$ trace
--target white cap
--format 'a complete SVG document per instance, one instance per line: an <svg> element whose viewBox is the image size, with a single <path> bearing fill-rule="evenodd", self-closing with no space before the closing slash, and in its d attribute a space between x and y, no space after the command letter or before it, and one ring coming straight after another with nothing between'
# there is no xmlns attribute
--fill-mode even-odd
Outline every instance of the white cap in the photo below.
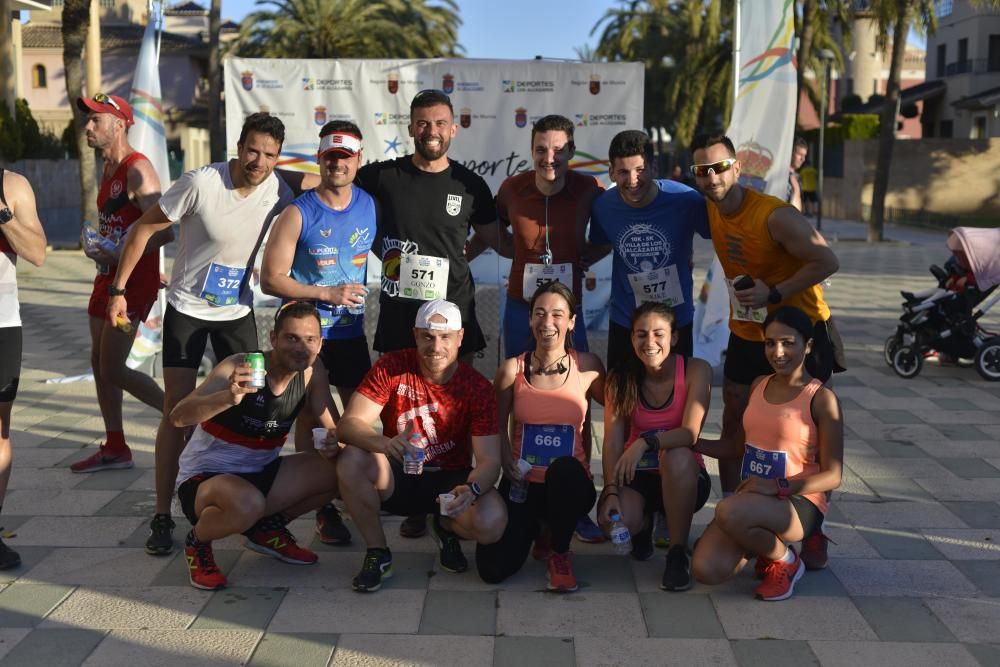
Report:
<svg viewBox="0 0 1000 667"><path fill-rule="evenodd" d="M437 299L423 303L417 313L414 328L444 331L457 331L462 329L462 322L460 310L454 303L441 299ZM439 315L445 319L445 323L429 321L433 315Z"/></svg>

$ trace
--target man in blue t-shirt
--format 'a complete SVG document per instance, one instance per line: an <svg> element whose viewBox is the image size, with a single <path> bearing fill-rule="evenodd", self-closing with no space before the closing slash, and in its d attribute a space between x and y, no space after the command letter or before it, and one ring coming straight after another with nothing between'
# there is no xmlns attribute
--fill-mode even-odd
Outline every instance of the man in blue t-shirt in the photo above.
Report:
<svg viewBox="0 0 1000 667"><path fill-rule="evenodd" d="M347 121L331 121L321 128L319 149L320 185L296 199L278 218L267 242L261 272L263 292L282 298L285 303L291 300L315 301L320 317L323 344L320 357L345 406L371 366L368 344L364 332L367 257L377 232L377 205L372 197L353 184L361 160L362 134L355 123ZM328 505L317 512L317 533L325 544L346 544L352 538L332 505ZM303 413L296 422L295 443L298 452L313 449L311 429L315 425Z"/></svg>
<svg viewBox="0 0 1000 667"><path fill-rule="evenodd" d="M643 131L628 130L618 133L609 146L610 177L617 187L607 190L593 204L591 213L590 242L594 244L611 245L613 250L612 285L607 361L609 370L618 367L632 354L631 333L631 316L637 305L649 300L670 304L675 311L676 351L686 356L693 353L692 247L694 233L709 238L706 206L702 195L679 182L656 179L652 141Z"/></svg>

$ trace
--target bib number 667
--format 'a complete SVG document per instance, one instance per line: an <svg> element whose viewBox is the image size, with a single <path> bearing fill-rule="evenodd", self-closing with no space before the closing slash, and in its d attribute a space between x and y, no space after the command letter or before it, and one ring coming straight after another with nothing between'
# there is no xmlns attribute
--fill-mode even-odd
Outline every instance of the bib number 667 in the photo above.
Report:
<svg viewBox="0 0 1000 667"><path fill-rule="evenodd" d="M769 476L772 469L772 465L765 464L758 461L749 461L749 471L756 476L765 477L765 478Z"/></svg>

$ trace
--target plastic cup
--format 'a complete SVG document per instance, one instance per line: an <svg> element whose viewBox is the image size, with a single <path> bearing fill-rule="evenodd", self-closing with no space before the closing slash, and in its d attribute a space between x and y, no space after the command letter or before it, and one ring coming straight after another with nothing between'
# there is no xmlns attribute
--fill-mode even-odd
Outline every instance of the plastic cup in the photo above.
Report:
<svg viewBox="0 0 1000 667"><path fill-rule="evenodd" d="M312 428L312 436L315 449L320 450L325 449L325 443L328 433L328 428L323 427Z"/></svg>
<svg viewBox="0 0 1000 667"><path fill-rule="evenodd" d="M447 507L455 500L456 496L450 493L443 493L438 495L439 501L439 511L441 516L450 516Z"/></svg>

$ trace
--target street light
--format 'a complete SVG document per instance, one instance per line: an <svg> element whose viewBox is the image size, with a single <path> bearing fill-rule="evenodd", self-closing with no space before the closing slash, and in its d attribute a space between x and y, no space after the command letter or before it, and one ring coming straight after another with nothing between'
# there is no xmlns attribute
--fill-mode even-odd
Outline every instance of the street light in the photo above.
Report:
<svg viewBox="0 0 1000 667"><path fill-rule="evenodd" d="M836 55L830 49L821 49L818 54L824 68L821 93L819 139L817 181L817 230L822 230L823 200L824 156L826 114L828 104L831 79L831 67Z"/></svg>

